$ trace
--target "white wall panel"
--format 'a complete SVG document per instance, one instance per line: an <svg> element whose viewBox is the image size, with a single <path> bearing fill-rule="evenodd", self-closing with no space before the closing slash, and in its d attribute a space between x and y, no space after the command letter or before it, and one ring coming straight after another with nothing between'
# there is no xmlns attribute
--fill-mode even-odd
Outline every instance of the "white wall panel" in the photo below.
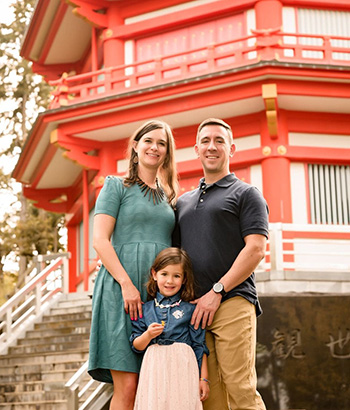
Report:
<svg viewBox="0 0 350 410"><path fill-rule="evenodd" d="M307 206L307 202L305 172L305 165L301 163L291 163L290 171L291 179L291 188L292 210L292 223L299 224L308 224Z"/></svg>
<svg viewBox="0 0 350 410"><path fill-rule="evenodd" d="M334 135L330 134L302 133L295 133L291 132L289 135L289 144L293 146L305 146L314 147L337 148L350 148L350 135Z"/></svg>
<svg viewBox="0 0 350 410"><path fill-rule="evenodd" d="M250 184L258 188L261 193L263 194L263 188L262 169L260 164L258 165L254 165L250 167Z"/></svg>

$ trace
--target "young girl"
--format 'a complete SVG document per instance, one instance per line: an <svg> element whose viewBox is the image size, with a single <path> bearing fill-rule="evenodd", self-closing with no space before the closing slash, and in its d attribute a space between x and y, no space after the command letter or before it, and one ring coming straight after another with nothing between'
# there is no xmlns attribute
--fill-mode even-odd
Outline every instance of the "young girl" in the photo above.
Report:
<svg viewBox="0 0 350 410"><path fill-rule="evenodd" d="M166 248L159 253L151 268L147 289L150 300L143 305L143 316L132 322L133 331L130 340L134 351L141 353L147 349L143 359L135 403L134 410L199 410L203 408L201 403L209 396L209 384L207 370L207 358L208 350L205 343L205 331L200 328L196 331L190 322L195 305L188 302L194 299L194 286L191 262L186 252L178 248Z"/></svg>

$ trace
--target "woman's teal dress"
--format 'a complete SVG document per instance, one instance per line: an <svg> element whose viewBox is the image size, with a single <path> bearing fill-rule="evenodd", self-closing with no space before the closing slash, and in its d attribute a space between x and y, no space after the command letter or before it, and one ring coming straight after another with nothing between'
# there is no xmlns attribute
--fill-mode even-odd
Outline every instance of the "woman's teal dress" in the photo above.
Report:
<svg viewBox="0 0 350 410"><path fill-rule="evenodd" d="M108 176L97 199L95 207L95 214L106 214L115 218L116 222L111 241L120 261L134 284L140 292L142 300L146 302L147 296L145 285L148 278L150 268L157 254L163 249L171 246L171 237L175 222L174 211L165 199L155 205L152 199L142 193L140 187L136 184L129 187L124 187L122 179L116 177ZM102 266L97 276L94 286L92 306L92 319L90 337L89 366L88 372L94 379L113 384L110 369L115 370L139 373L142 358L131 350L129 340L132 330L130 316L125 313L123 300L120 286L104 267Z"/></svg>

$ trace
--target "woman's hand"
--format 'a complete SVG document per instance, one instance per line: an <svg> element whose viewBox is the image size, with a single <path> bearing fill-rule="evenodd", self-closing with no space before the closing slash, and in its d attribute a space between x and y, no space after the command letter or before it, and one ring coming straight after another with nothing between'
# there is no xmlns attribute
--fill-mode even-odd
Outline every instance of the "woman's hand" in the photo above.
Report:
<svg viewBox="0 0 350 410"><path fill-rule="evenodd" d="M164 326L161 324L155 322L149 325L147 331L146 331L148 334L151 340L158 336L163 332Z"/></svg>
<svg viewBox="0 0 350 410"><path fill-rule="evenodd" d="M131 320L137 320L138 317L142 318L142 303L140 293L136 287L130 282L130 283L122 285L121 286L122 293L124 302L124 308L126 313L130 315Z"/></svg>

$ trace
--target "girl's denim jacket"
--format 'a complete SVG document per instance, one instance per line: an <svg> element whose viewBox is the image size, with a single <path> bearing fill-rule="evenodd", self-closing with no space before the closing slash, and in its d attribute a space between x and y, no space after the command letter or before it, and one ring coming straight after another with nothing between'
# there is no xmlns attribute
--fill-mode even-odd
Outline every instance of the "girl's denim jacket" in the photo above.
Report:
<svg viewBox="0 0 350 410"><path fill-rule="evenodd" d="M169 345L175 343L185 343L192 347L196 356L199 368L200 370L203 355L205 352L208 356L209 352L205 342L205 330L199 327L196 331L190 323L192 315L196 305L182 301L178 304L176 304L180 299L180 293L168 298L158 292L156 297L158 304L163 306L156 306L155 301L146 302L143 306L143 317L132 322L132 333L130 339L132 350L138 353L144 353L134 348L132 341L146 331L149 325L156 322L164 324L164 330L159 336L151 340L150 344Z"/></svg>

